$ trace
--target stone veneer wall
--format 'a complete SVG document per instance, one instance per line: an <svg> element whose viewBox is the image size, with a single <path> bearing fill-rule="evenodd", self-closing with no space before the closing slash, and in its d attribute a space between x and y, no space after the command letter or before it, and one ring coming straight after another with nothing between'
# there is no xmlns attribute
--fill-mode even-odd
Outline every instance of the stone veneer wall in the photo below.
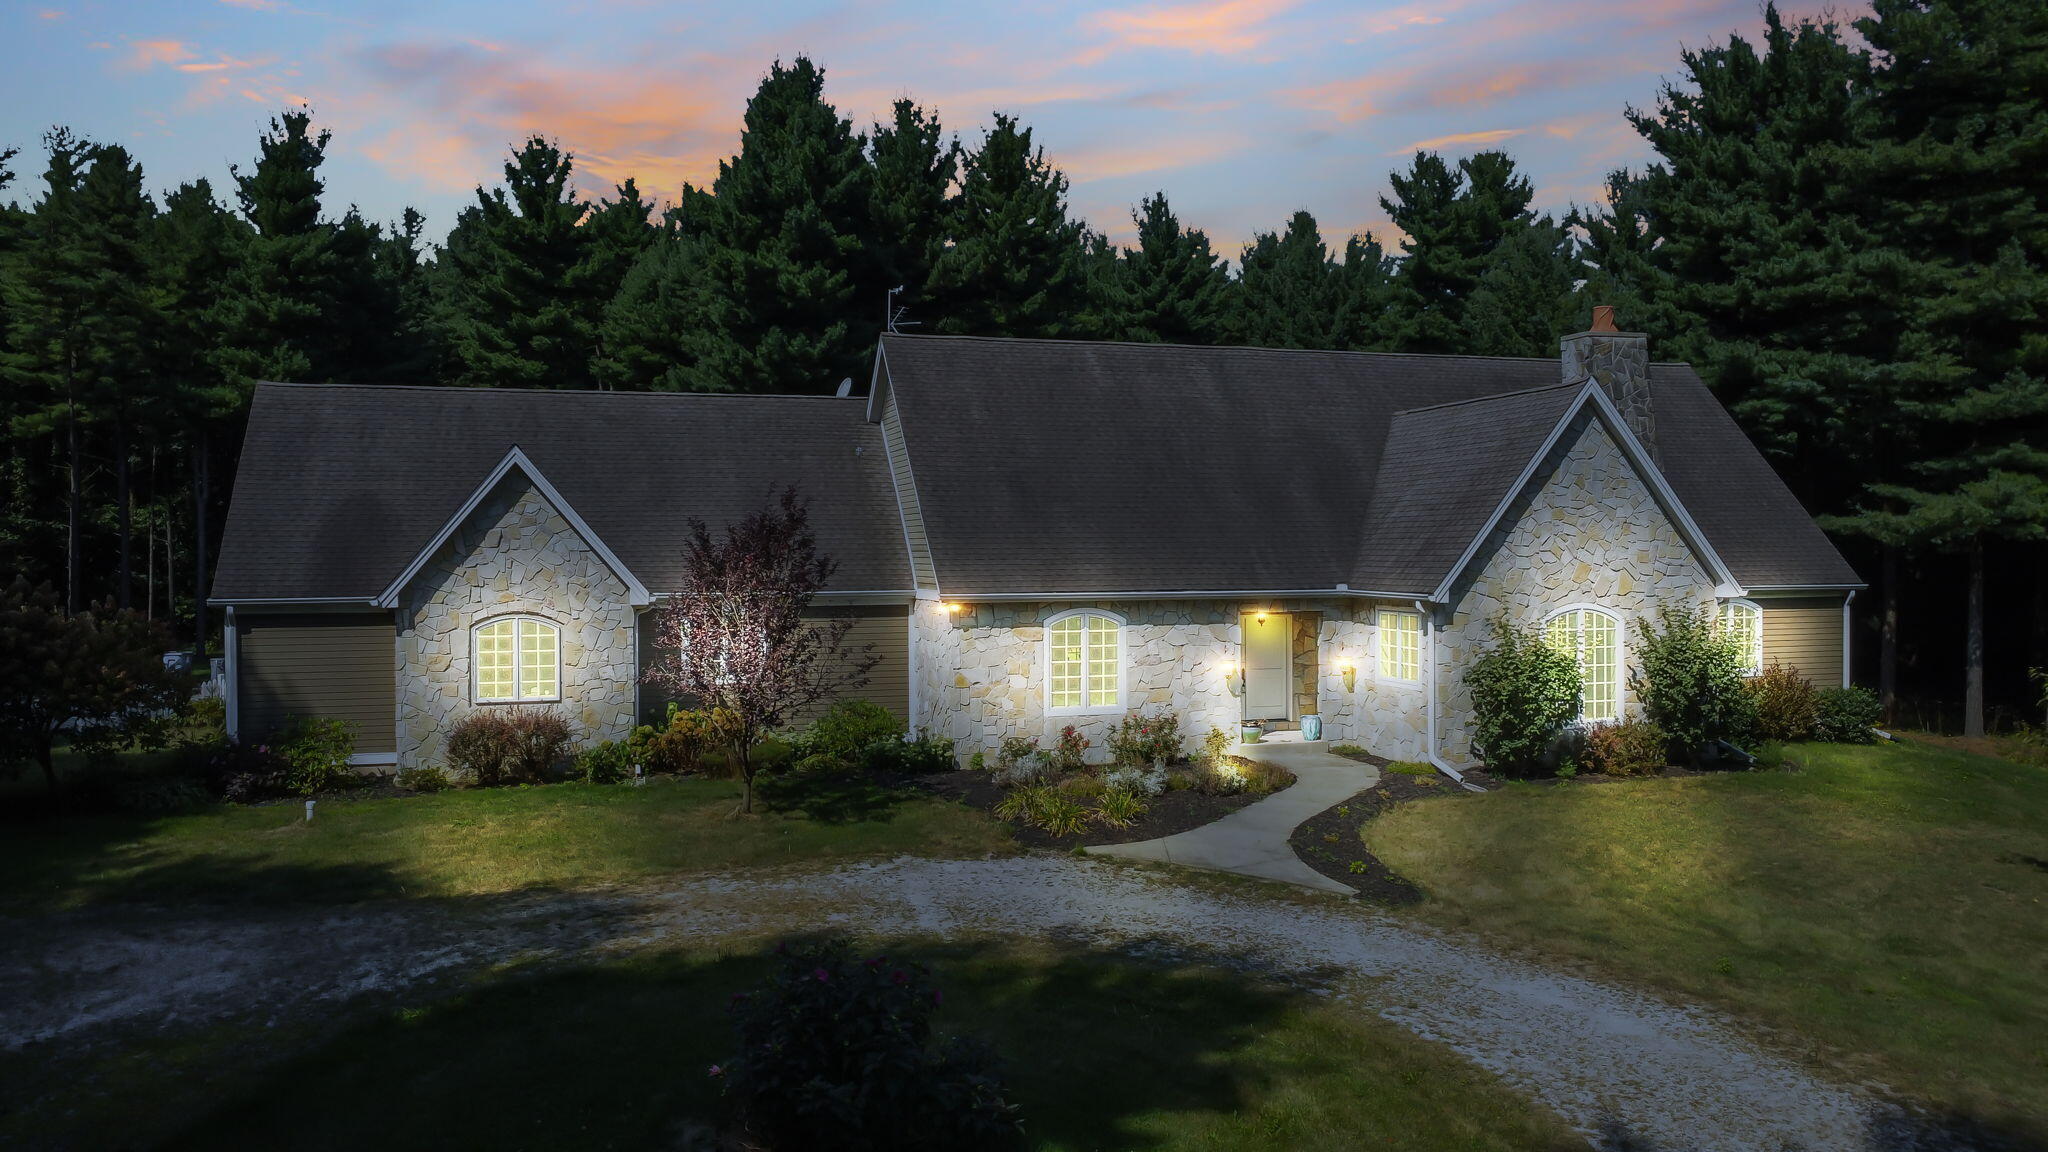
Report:
<svg viewBox="0 0 2048 1152"><path fill-rule="evenodd" d="M1569 606L1595 606L1616 615L1620 625L1624 715L1639 708L1625 681L1638 618L1653 615L1658 604L1701 606L1715 603L1715 583L1601 423L1589 412L1571 429L1479 553L1476 565L1457 587L1439 642L1439 752L1453 764L1472 763L1468 734L1472 698L1459 672L1493 640L1493 618L1504 610L1518 623L1531 628Z"/></svg>
<svg viewBox="0 0 2048 1152"><path fill-rule="evenodd" d="M566 714L580 743L619 738L631 730L637 675L634 613L625 584L537 490L514 473L490 495L403 593L397 635L398 767L444 764L446 736L455 723L474 709L507 705L472 705L470 628L476 623L498 615L523 614L545 618L561 627L561 702L547 705Z"/></svg>
<svg viewBox="0 0 2048 1152"><path fill-rule="evenodd" d="M992 748L1005 736L1022 735L1048 743L1069 723L1092 739L1091 758L1106 758L1106 735L1127 710L1171 711L1180 718L1191 749L1211 727L1233 728L1242 718L1242 705L1222 667L1240 661L1240 612L1250 607L1319 614L1317 684L1327 740L1359 743L1386 756L1420 756L1423 696L1418 685L1382 685L1373 677L1371 607L1355 601L1300 601L1250 605L1230 600L971 604L954 614L935 601L920 601L914 610L913 671L914 725L954 738L963 757ZM1099 608L1124 618L1125 667L1124 708L1102 713L1047 715L1044 704L1044 621L1056 614L1081 607ZM1359 663L1354 692L1346 692L1336 660L1349 657Z"/></svg>

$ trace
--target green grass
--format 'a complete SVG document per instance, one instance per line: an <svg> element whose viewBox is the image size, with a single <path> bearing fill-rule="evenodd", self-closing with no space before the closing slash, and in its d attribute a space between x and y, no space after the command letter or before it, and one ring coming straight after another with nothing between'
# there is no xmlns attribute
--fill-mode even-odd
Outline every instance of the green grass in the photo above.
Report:
<svg viewBox="0 0 2048 1152"><path fill-rule="evenodd" d="M451 998L354 1021L319 1037L249 1030L178 1042L148 1041L86 1069L52 1069L18 1054L0 1058L0 1081L36 1095L29 1110L0 1118L0 1145L30 1136L86 1146L365 1148L672 1148L693 1125L716 1126L721 1106L707 1067L732 1055L723 1004L765 971L761 957L664 954L568 970L502 974ZM1558 1120L1454 1055L1357 1009L1241 974L1194 966L1160 966L1101 953L1018 943L962 942L913 946L909 954L931 965L946 997L939 1028L984 1035L1003 1057L1010 1098L1021 1106L1029 1147L1048 1150L1120 1149L1289 1150L1415 1149L1526 1150L1584 1148Z"/></svg>
<svg viewBox="0 0 2048 1152"><path fill-rule="evenodd" d="M1922 744L1868 747L1805 745L1788 749L1801 770L1554 787L1515 784L1490 794L1418 801L1367 825L1363 833L1374 853L1428 891L1420 914L1723 1006L1772 1030L1821 1042L1817 1055L1965 1117L2048 1137L2048 770Z"/></svg>
<svg viewBox="0 0 2048 1152"><path fill-rule="evenodd" d="M794 808L733 818L740 794L737 782L657 779L644 787L566 785L476 790L365 800L321 800L309 824L298 801L263 807L221 807L190 815L154 817L79 817L10 824L0 836L0 909L16 912L46 910L119 899L231 901L347 900L380 897L454 897L620 881L662 873L866 856L963 856L1010 850L1008 834L996 823L959 804L856 787L793 799Z"/></svg>

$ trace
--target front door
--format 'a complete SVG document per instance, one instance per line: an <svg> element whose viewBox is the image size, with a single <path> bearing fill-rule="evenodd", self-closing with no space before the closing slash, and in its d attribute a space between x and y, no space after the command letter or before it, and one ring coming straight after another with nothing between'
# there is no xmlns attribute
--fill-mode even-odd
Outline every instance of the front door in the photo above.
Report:
<svg viewBox="0 0 2048 1152"><path fill-rule="evenodd" d="M1290 720L1292 645L1292 619L1286 613L1247 613L1242 616L1242 650L1244 674L1244 711L1246 720Z"/></svg>

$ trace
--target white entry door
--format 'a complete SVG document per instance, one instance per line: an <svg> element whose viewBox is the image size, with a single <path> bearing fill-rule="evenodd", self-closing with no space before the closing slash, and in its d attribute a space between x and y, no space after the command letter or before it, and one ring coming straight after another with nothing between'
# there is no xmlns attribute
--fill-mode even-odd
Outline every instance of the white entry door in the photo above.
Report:
<svg viewBox="0 0 2048 1152"><path fill-rule="evenodd" d="M1244 712L1247 720L1290 720L1292 625L1291 616L1284 613L1247 614L1242 615L1242 651L1244 675Z"/></svg>

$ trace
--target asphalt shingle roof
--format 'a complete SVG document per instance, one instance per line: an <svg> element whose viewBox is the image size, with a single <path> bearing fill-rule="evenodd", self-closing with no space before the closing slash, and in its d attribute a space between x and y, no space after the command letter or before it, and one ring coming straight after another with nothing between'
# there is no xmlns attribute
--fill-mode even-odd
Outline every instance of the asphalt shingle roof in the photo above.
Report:
<svg viewBox="0 0 2048 1152"><path fill-rule="evenodd" d="M942 591L951 596L1050 593L1354 589L1421 594L1431 592L1571 401L1557 360L1300 351L891 334L882 343ZM1688 365L1655 364L1651 376L1665 477L1738 581L1751 586L1856 584L1856 576Z"/></svg>
<svg viewBox="0 0 2048 1152"><path fill-rule="evenodd" d="M822 551L840 562L832 587L842 591L904 590L911 585L879 428L866 422L862 399L285 384L265 384L256 389L211 595L219 600L376 597L409 564L516 444L634 575L656 594L679 586L688 517L718 525L764 507L789 483L811 500L811 521Z"/></svg>

